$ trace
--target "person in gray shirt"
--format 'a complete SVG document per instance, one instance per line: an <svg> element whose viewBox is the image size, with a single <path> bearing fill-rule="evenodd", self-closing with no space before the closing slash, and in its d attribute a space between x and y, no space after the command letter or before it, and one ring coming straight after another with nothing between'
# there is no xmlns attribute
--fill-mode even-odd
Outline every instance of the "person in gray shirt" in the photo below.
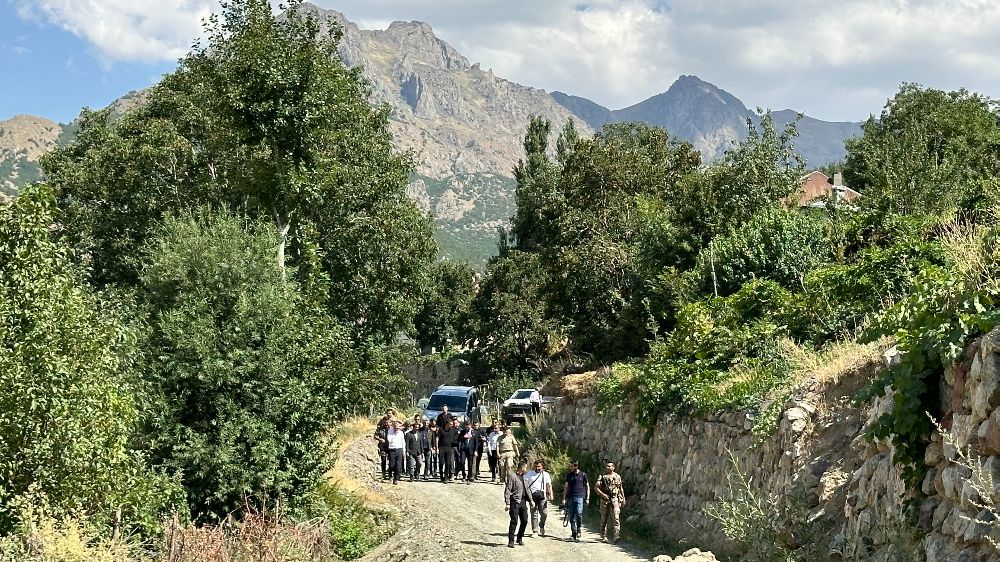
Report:
<svg viewBox="0 0 1000 562"><path fill-rule="evenodd" d="M528 504L531 500L524 477L527 467L526 461L520 460L515 471L508 475L505 485L504 494L505 510L509 511L510 521L508 532L508 548L515 548L515 530L516 532L516 545L523 545L523 538L529 517Z"/></svg>

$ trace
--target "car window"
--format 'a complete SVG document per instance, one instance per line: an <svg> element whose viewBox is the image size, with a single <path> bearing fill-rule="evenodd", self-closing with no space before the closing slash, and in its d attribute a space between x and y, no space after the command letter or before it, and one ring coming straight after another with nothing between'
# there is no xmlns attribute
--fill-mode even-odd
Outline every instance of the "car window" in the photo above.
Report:
<svg viewBox="0 0 1000 562"><path fill-rule="evenodd" d="M448 406L450 411L457 412L465 412L467 405L467 396L439 394L434 394L431 397L426 409L440 411L445 404Z"/></svg>
<svg viewBox="0 0 1000 562"><path fill-rule="evenodd" d="M518 390L512 395L511 399L523 399L530 398L532 391L528 390Z"/></svg>

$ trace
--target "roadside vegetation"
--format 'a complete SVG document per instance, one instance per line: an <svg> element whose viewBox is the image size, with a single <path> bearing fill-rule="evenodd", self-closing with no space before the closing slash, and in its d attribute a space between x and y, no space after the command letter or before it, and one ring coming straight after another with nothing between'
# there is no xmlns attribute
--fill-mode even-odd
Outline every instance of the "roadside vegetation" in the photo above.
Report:
<svg viewBox="0 0 1000 562"><path fill-rule="evenodd" d="M336 455L335 428L351 417L406 400L411 386L398 369L397 334L411 327L430 281L435 251L430 222L404 194L413 163L393 150L385 108L371 108L360 73L346 69L335 55L339 30L321 33L317 22L292 7L278 18L262 0L239 0L206 21L206 38L133 109L121 116L84 110L75 141L43 157L46 182L24 188L10 204L0 206L0 424L0 558L13 561L152 560L158 561L327 560L358 558L394 529L390 516L327 477Z"/></svg>
<svg viewBox="0 0 1000 562"><path fill-rule="evenodd" d="M356 558L380 540L392 522L358 490L345 489L330 478L338 424L409 400L410 383L401 374L400 334L452 358L460 348L498 399L553 375L599 370L594 386L602 408L634 400L640 422L650 426L666 413L695 414L738 408L756 413L765 434L781 396L817 364L853 360L892 340L906 355L861 396L897 393L892 410L877 421L871 437L890 438L911 482L916 482L937 405L939 374L974 338L1000 323L1000 129L994 101L962 90L950 93L905 83L878 118L869 119L837 168L862 196L858 201L829 200L823 208L800 209L789 203L805 170L794 149L795 124L779 131L766 113L724 157L710 164L664 129L633 123L608 125L593 138L580 138L573 125L531 120L515 172L517 209L482 275L466 263L438 262L431 221L404 194L414 163L393 149L386 107L371 108L361 70L344 68L336 54L339 30L321 33L318 23L297 11L297 1L279 18L264 0L235 0L206 22L206 37L133 110L121 116L84 110L75 140L42 159L45 182L25 187L11 204L0 204L0 545L4 560L296 560ZM535 428L530 447L558 473L571 453ZM626 518L626 539L641 539L648 530Z"/></svg>

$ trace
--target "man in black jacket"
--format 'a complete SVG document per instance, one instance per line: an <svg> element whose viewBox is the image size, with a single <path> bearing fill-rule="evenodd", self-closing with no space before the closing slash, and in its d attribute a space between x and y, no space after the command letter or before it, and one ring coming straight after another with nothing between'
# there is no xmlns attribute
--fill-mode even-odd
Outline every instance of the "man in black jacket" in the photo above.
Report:
<svg viewBox="0 0 1000 562"><path fill-rule="evenodd" d="M437 415L435 422L439 429L444 429L454 420L454 416L449 412L449 408L447 404L443 404L441 413Z"/></svg>
<svg viewBox="0 0 1000 562"><path fill-rule="evenodd" d="M429 426L428 420L422 419L420 425L420 429L418 433L418 437L421 451L423 456L424 468L422 479L426 481L431 474L431 467L433 466L434 460L431 455L432 451L432 443L433 435Z"/></svg>
<svg viewBox="0 0 1000 562"><path fill-rule="evenodd" d="M453 445L458 436L458 432L453 423L450 423L438 432L438 448L441 465L439 471L441 483L454 479L455 457L455 450Z"/></svg>
<svg viewBox="0 0 1000 562"><path fill-rule="evenodd" d="M460 461L464 460L460 454L460 450L462 438L462 429L457 419L452 421L452 425L455 429L455 433L452 442L453 454L455 462L455 466L453 470L453 474L463 479L465 478L465 463Z"/></svg>
<svg viewBox="0 0 1000 562"><path fill-rule="evenodd" d="M467 484L471 484L475 476L475 462L478 457L479 435L478 430L467 422L462 431L460 446L460 457L464 472L465 470L464 478Z"/></svg>
<svg viewBox="0 0 1000 562"><path fill-rule="evenodd" d="M510 520L508 531L508 548L515 548L515 531L517 531L516 538L516 544L523 545L523 538L529 517L528 506L530 499L527 485L524 480L527 464L523 459L517 463L517 471L508 475L505 485L504 494L505 510L509 512Z"/></svg>
<svg viewBox="0 0 1000 562"><path fill-rule="evenodd" d="M407 468L409 476L409 480L412 482L416 481L419 476L423 455L423 451L420 440L420 432L422 428L419 422L415 422L405 436L406 452L408 459L408 464Z"/></svg>

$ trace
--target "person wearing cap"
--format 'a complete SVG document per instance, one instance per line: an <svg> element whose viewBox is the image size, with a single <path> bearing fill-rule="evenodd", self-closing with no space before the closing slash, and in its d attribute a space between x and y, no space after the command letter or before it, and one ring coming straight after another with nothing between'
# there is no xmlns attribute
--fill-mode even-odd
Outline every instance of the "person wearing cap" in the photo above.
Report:
<svg viewBox="0 0 1000 562"><path fill-rule="evenodd" d="M626 503L623 484L621 476L615 472L615 463L608 461L606 465L606 473L600 476L595 483L594 488L601 499L601 508L600 537L602 541L606 539L614 544L618 543L620 536L620 510Z"/></svg>
<svg viewBox="0 0 1000 562"><path fill-rule="evenodd" d="M579 462L575 460L570 463L570 470L566 476L564 485L562 505L567 508L571 531L571 540L579 543L582 527L582 515L584 507L589 504L590 487L586 473L579 469Z"/></svg>

